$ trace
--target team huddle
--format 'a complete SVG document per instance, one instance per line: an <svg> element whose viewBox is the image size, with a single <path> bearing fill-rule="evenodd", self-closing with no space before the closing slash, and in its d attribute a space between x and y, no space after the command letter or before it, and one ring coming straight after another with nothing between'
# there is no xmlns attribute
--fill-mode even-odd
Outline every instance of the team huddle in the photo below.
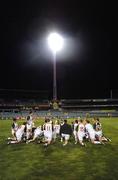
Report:
<svg viewBox="0 0 118 180"><path fill-rule="evenodd" d="M112 141L108 138L107 138L103 135L102 126L99 120L99 118L93 118L93 123L90 123L90 121L86 119L83 120L79 118L70 124L68 124L66 119L64 120L56 120L54 121L50 118L45 118L45 120L44 124L37 127L35 126L32 114L31 112L28 117L27 115L26 121L23 124L19 126L15 117L13 120L13 123L11 128L12 138L10 136L8 139L8 144L14 144L24 142L29 143L35 141L39 143L43 143L45 147L58 140L60 140L63 144L63 146L66 146L68 143L70 139L70 137L73 137L75 142L74 141L75 144L80 143L80 145L85 146L86 146L85 142L88 141L89 141L94 144L104 144L105 142Z"/></svg>

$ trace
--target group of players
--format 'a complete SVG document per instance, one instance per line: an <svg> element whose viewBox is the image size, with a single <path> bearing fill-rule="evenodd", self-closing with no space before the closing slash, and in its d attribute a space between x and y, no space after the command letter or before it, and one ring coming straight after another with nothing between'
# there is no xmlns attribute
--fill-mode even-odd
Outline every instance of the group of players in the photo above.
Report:
<svg viewBox="0 0 118 180"><path fill-rule="evenodd" d="M12 138L9 137L8 140L8 144L14 144L23 142L30 143L30 142L38 140L37 142L40 143L44 143L44 146L48 146L50 144L54 142L58 139L63 143L63 146L66 146L71 136L73 136L75 141L75 144L80 143L80 145L85 146L86 146L85 142L87 141L85 140L89 141L94 144L104 144L104 142L111 141L111 140L107 138L103 135L102 126L99 120L99 118L93 118L93 123L90 123L90 121L86 119L83 120L79 118L70 124L68 124L66 119L64 120L57 120L53 121L53 120L49 118L45 118L45 120L44 124L37 127L34 124L33 116L32 115L32 111L27 117L25 122L21 125L19 126L17 123L17 122L16 118L13 119L13 123L11 128L12 134Z"/></svg>

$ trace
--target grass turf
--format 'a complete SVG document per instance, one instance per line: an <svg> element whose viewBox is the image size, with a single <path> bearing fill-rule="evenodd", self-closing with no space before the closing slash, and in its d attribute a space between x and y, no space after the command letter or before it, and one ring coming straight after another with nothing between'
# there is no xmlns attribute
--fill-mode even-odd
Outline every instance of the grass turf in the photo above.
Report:
<svg viewBox="0 0 118 180"><path fill-rule="evenodd" d="M105 145L94 145L89 142L86 147L82 147L78 144L74 146L74 142L72 139L66 147L62 146L61 142L57 141L56 143L51 145L45 149L42 144L37 144L33 143L29 144L21 143L23 144L16 144L8 145L6 140L10 135L10 127L12 122L9 120L0 120L0 180L26 180L24 179L33 180L96 180L98 179L103 180L107 179L108 180L114 180L118 179L118 122L118 118L100 118L103 126L104 134L112 139L112 142L108 143L104 146ZM37 120L36 124L42 123L42 120Z"/></svg>

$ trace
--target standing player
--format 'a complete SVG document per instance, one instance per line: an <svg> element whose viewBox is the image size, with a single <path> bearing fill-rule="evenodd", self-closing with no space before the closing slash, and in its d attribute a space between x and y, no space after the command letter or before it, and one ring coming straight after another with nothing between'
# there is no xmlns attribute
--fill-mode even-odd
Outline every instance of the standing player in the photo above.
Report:
<svg viewBox="0 0 118 180"><path fill-rule="evenodd" d="M53 126L52 121L51 123L49 119L46 119L45 122L44 126L43 124L44 138L44 142L45 144L43 145L47 146L52 142L53 128Z"/></svg>
<svg viewBox="0 0 118 180"><path fill-rule="evenodd" d="M30 111L29 115L27 117L26 132L26 139L29 140L31 138L32 134L32 127L34 126L32 114L32 111Z"/></svg>

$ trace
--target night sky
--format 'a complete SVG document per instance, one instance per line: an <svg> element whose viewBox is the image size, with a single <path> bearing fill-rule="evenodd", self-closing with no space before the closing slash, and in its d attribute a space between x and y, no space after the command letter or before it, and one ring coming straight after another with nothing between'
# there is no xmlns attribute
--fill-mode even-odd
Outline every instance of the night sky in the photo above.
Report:
<svg viewBox="0 0 118 180"><path fill-rule="evenodd" d="M116 90L118 89L117 72L117 61L118 57L117 53L118 27L117 29L118 22L118 18L116 6L113 2L101 1L77 1L77 3L66 1L57 1L58 3L51 1L30 1L26 0L24 1L7 1L1 4L1 25L0 32L1 42L0 65L0 89L19 89L48 91L48 95L50 98L52 91L52 81L53 73L52 55L47 45L47 35L52 31L57 31L64 37L65 45L62 51L57 54L57 75L58 97L63 98L106 98L110 96L110 89Z"/></svg>

